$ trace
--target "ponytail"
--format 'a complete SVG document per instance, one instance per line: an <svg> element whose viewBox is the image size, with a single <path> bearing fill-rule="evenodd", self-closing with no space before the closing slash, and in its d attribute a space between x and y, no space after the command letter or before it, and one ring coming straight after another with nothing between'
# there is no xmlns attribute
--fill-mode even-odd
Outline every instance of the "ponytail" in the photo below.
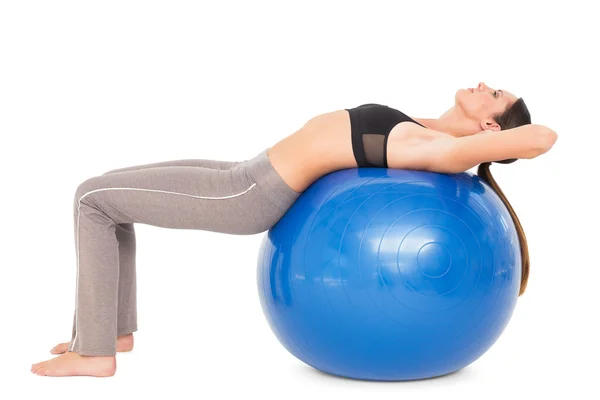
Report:
<svg viewBox="0 0 600 400"><path fill-rule="evenodd" d="M516 227L517 232L520 244L521 258L522 262L520 287L519 296L523 294L526 288L529 276L530 262L527 240L521 224L514 210L504 194L493 177L490 171L490 162L479 164L477 175L495 191L502 201L508 210ZM500 163L511 163L517 160L515 159L508 159L510 160L496 161Z"/></svg>

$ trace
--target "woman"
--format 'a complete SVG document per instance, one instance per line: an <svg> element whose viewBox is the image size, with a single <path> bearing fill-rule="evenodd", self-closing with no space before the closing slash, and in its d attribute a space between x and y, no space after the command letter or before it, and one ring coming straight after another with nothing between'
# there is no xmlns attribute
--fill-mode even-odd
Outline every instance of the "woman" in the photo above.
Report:
<svg viewBox="0 0 600 400"><path fill-rule="evenodd" d="M343 109L316 116L294 133L251 159L241 162L198 160L182 160L118 169L87 180L78 187L75 195L74 210L77 263L76 307L71 341L57 345L51 352L61 356L32 366L32 372L42 375L57 376L73 375L112 376L116 370L115 352L132 350L134 333L137 329L135 279L135 243L134 222L170 228L209 230L232 234L254 234L267 230L277 222L305 189L318 178L336 170L359 167L382 167L423 170L444 173L460 173L480 164L478 174L495 189L509 209L519 232L523 263L521 295L527 283L529 261L525 237L517 217L489 172L490 162L508 162L536 157L548 151L557 139L556 133L547 127L531 124L530 116L523 100L506 91L495 90L481 83L476 88L456 91L454 106L437 119L412 119L399 111L383 105L367 104L351 109Z"/></svg>

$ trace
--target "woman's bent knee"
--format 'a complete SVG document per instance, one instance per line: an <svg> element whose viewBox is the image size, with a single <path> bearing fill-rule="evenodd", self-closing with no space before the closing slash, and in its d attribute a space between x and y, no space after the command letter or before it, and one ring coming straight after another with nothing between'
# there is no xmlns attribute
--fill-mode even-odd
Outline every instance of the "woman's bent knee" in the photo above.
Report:
<svg viewBox="0 0 600 400"><path fill-rule="evenodd" d="M86 180L79 184L76 190L74 198L76 204L78 202L84 197L95 190L102 188L102 182L103 180L99 177L93 177Z"/></svg>

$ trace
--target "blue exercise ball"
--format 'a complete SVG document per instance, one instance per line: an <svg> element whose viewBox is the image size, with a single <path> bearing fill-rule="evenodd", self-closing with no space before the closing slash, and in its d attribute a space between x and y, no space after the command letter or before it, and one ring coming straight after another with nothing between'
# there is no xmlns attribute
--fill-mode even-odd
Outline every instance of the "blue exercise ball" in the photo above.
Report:
<svg viewBox="0 0 600 400"><path fill-rule="evenodd" d="M467 366L486 352L498 338L510 319L518 298L521 274L521 258L517 232L509 213L496 193L483 180L469 172L449 175L429 172L379 168L356 168L337 171L322 177L308 187L283 217L264 236L259 255L257 274L261 307L274 334L287 350L304 363L329 374L364 380L411 380L444 375Z"/></svg>

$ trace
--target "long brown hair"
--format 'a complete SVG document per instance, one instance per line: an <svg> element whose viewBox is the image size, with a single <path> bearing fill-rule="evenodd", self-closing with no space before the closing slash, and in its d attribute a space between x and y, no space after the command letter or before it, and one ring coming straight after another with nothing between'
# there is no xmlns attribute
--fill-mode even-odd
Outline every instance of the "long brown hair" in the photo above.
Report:
<svg viewBox="0 0 600 400"><path fill-rule="evenodd" d="M528 280L530 267L530 261L527 240L522 226L514 210L490 172L491 161L479 165L477 175L490 186L498 195L508 210L511 216L516 228L520 244L522 264L522 270L519 297L523 294L526 288ZM501 129L511 129L522 125L531 124L531 119L529 111L521 97L517 101L508 107L503 112L493 116L494 120L500 125ZM518 159L508 159L493 162L506 164L514 162Z"/></svg>

